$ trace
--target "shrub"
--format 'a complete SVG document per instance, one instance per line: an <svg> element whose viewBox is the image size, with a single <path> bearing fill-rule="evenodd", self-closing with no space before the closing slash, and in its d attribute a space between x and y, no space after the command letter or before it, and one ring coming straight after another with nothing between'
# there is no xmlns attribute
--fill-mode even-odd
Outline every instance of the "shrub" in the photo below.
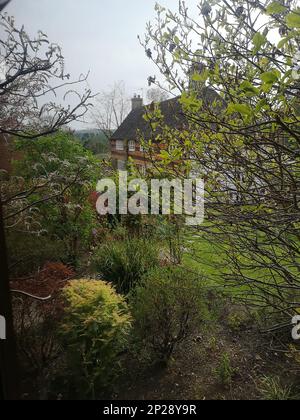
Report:
<svg viewBox="0 0 300 420"><path fill-rule="evenodd" d="M224 353L218 366L215 371L219 381L223 386L230 386L232 382L234 376L237 372L237 369L233 368L231 363L230 356L226 353Z"/></svg>
<svg viewBox="0 0 300 420"><path fill-rule="evenodd" d="M129 240L128 239L122 242L113 242L105 246L100 248L94 260L94 266L98 273L107 281L113 283L116 287L118 292L126 294L139 283L143 275L150 269L159 265L159 253L156 246L145 241L137 239Z"/></svg>
<svg viewBox="0 0 300 420"><path fill-rule="evenodd" d="M57 339L57 327L61 319L63 313L62 290L66 284L68 279L74 276L74 272L68 267L60 263L47 263L41 270L31 277L26 279L19 279L11 282L11 290L20 290L28 294L28 296L18 292L13 293L14 326L15 328L18 356L21 366L28 373L35 376L40 395L44 392L48 392L49 381L48 374L53 368L61 352L61 348ZM52 296L45 301L33 299L30 295L42 297Z"/></svg>
<svg viewBox="0 0 300 420"><path fill-rule="evenodd" d="M26 141L16 141L16 146L22 155L22 159L15 162L14 167L14 174L16 179L21 178L24 184L21 191L33 191L27 198L25 207L29 206L34 214L31 222L30 231L33 229L43 233L50 241L58 239L64 246L64 251L60 254L65 256L63 261L77 268L81 257L86 255L92 245L93 239L92 231L96 226L96 212L90 201L90 193L94 190L100 174L100 168L99 161L76 140L70 133L58 132L50 136L41 137L34 142ZM29 230L29 226L16 220L13 227L9 229L16 232ZM10 214L14 214L18 209L16 199L4 207ZM45 184L45 187L35 187ZM15 187L17 193L20 189Z"/></svg>
<svg viewBox="0 0 300 420"><path fill-rule="evenodd" d="M241 308L236 308L232 307L233 305L230 307L231 311L228 315L227 318L227 324L230 329L233 333L237 333L242 332L252 327L253 329L253 323L254 313L252 316L252 314L242 310Z"/></svg>
<svg viewBox="0 0 300 420"><path fill-rule="evenodd" d="M162 362L166 363L169 360L177 346L198 330L207 316L207 309L204 302L202 289L198 278L178 267L174 268L166 268L154 269L145 275L141 285L137 287L135 292L131 297L132 306L135 323L135 335L142 345L141 349L147 357L156 362Z"/></svg>
<svg viewBox="0 0 300 420"><path fill-rule="evenodd" d="M112 286L102 281L82 280L73 281L64 289L63 296L65 300L65 317L60 329L61 341L69 348L66 355L68 368L73 382L81 396L95 398L96 394L112 384L120 370L119 356L126 344L131 324L131 319L127 305L122 297L116 293Z"/></svg>
<svg viewBox="0 0 300 420"><path fill-rule="evenodd" d="M50 239L46 236L38 236L33 234L13 232L9 230L7 232L7 244L10 270L11 276L16 277L30 274L35 272L43 266L48 261L60 261L66 252L64 241Z"/></svg>

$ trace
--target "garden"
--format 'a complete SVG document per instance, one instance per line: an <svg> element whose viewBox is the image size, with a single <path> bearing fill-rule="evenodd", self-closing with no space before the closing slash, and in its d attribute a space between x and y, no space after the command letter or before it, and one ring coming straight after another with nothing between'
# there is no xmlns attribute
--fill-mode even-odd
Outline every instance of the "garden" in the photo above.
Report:
<svg viewBox="0 0 300 420"><path fill-rule="evenodd" d="M179 125L170 125L160 102L154 99L143 111L142 119L147 125L146 134L138 129L136 142L142 148L148 166L142 181L150 187L152 179L184 180L194 172L205 181L205 221L197 226L187 226L184 216L175 210L175 190L170 192L170 210L168 215L159 197L159 214L98 214L96 203L99 198L98 181L105 178L117 183L118 175L110 158L105 137L111 134L111 115L115 113L114 95L108 95L110 117L101 132L77 134L70 126L90 113L95 99L84 75L71 82L60 46L50 43L42 31L33 39L7 15L1 15L0 24L8 38L0 43L0 52L4 50L8 70L0 84L0 136L8 137L13 156L10 170L0 170L0 308L7 321L7 340L0 340L1 359L8 361L8 368L0 371L11 393L27 400L300 400L300 343L291 333L300 312L299 181L300 108L299 103L299 68L294 62L300 47L300 9L295 1L248 0L198 1L196 16L182 0L176 13L156 4L156 18L139 41L147 57L164 80L149 76L149 85L174 96L182 118ZM134 159L127 160L128 182L141 175ZM57 98L74 98L64 107ZM52 92L56 100L40 104ZM18 381L10 380L12 372L18 373Z"/></svg>

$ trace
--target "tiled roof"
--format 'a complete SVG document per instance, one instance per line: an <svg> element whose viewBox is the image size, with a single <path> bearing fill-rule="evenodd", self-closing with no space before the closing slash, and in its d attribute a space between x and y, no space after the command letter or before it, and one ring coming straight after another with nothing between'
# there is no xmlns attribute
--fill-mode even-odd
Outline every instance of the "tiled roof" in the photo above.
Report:
<svg viewBox="0 0 300 420"><path fill-rule="evenodd" d="M147 105L139 108L132 110L121 125L112 136L110 140L125 140L136 139L137 135L138 131L146 138L150 138L152 133L150 125L143 117L147 111ZM164 117L164 121L167 126L175 128L180 128L185 125L186 119L179 101L180 96L162 102L159 104L162 113ZM201 99L211 102L217 95L213 89L206 87L201 90Z"/></svg>

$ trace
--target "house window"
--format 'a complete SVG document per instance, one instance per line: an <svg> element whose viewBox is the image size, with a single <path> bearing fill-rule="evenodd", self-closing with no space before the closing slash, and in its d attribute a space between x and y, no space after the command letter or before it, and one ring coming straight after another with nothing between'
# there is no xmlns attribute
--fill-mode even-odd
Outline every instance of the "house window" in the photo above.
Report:
<svg viewBox="0 0 300 420"><path fill-rule="evenodd" d="M135 150L135 142L134 140L130 140L128 144L129 153L130 152L134 152Z"/></svg>
<svg viewBox="0 0 300 420"><path fill-rule="evenodd" d="M125 150L124 149L124 142L121 140L117 140L116 143L116 150L121 151Z"/></svg>

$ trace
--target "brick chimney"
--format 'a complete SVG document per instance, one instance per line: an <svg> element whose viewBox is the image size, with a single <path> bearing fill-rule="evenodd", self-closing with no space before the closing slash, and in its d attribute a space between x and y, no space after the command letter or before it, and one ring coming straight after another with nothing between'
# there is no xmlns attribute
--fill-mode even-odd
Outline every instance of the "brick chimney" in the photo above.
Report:
<svg viewBox="0 0 300 420"><path fill-rule="evenodd" d="M139 95L137 95L135 94L131 101L132 101L132 110L134 110L143 106L143 98Z"/></svg>

